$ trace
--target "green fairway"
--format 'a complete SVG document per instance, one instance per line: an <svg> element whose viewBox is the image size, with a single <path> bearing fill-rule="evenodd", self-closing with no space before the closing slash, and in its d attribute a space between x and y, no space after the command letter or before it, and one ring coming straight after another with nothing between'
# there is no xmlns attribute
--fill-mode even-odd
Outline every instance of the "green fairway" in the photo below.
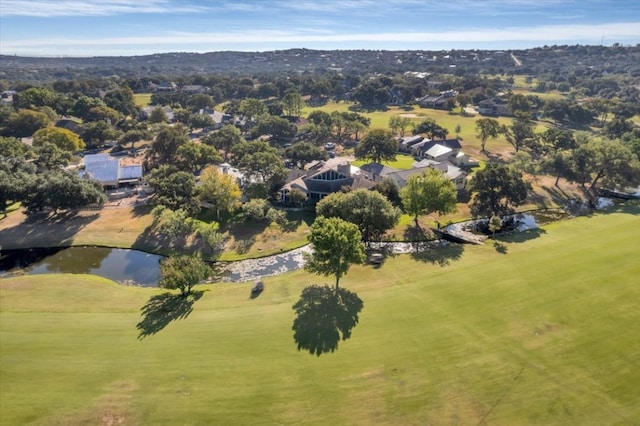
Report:
<svg viewBox="0 0 640 426"><path fill-rule="evenodd" d="M138 106L144 108L150 104L152 94L150 93L137 93L135 94L134 95L134 101L137 107Z"/></svg>
<svg viewBox="0 0 640 426"><path fill-rule="evenodd" d="M640 203L634 202L596 215L553 223L542 230L516 234L502 240L500 246L455 246L417 256L403 255L389 259L379 268L354 266L340 283L363 299L364 307L351 337L334 352L317 357L297 350L292 335L293 305L306 284L332 282L300 271L265 280L265 292L255 299L250 298L251 283L209 285L193 305L150 306L162 292L157 289L124 287L98 277L66 275L30 276L0 279L0 423L10 425L150 424L155 425L357 424L362 425L490 424L499 425L635 424L640 417L640 376L639 299ZM146 305L150 312L142 324L141 308ZM181 319L167 321L173 311L183 314Z"/></svg>

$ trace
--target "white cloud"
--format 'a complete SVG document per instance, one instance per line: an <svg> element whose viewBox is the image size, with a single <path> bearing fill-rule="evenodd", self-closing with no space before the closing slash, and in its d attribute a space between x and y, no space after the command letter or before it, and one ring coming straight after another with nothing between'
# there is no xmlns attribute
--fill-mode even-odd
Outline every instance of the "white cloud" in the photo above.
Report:
<svg viewBox="0 0 640 426"><path fill-rule="evenodd" d="M0 13L3 17L10 16L49 17L74 16L105 16L129 13L150 13L154 14L165 13L192 12L203 12L209 8L190 3L180 2L173 2L168 0L44 0L1 0Z"/></svg>
<svg viewBox="0 0 640 426"><path fill-rule="evenodd" d="M306 32L295 31L253 30L229 32L214 32L202 33L174 32L159 36L145 36L92 38L49 38L45 39L3 40L3 50L9 51L21 47L42 45L43 46L65 46L139 45L201 43L220 43L253 44L259 42L298 43L309 42L331 42L335 43L359 41L374 42L400 41L405 42L426 42L439 41L462 42L536 41L561 41L583 40L604 35L609 38L640 39L640 22L586 25L553 25L524 28L486 29L463 29L441 32L343 33L328 33L327 31L310 29Z"/></svg>

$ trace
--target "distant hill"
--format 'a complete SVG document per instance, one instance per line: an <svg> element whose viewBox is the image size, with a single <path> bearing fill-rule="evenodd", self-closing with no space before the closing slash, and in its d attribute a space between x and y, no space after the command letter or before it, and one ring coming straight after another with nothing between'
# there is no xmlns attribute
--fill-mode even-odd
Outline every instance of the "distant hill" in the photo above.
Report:
<svg viewBox="0 0 640 426"><path fill-rule="evenodd" d="M511 73L535 75L540 72L565 72L576 69L593 70L616 74L622 73L640 77L640 46L577 46L554 46L523 50L500 51L470 50L431 51L423 50L402 51L372 50L322 50L294 49L264 52L233 52L186 53L182 52L135 56L73 58L69 57L47 58L0 55L0 78L12 81L48 81L52 80L116 76L124 78L135 78L155 76L173 76L203 73L212 74L254 75L280 73L321 73L329 71L339 71L356 74L375 72L379 73L414 71L463 74L467 72L483 72L497 74Z"/></svg>

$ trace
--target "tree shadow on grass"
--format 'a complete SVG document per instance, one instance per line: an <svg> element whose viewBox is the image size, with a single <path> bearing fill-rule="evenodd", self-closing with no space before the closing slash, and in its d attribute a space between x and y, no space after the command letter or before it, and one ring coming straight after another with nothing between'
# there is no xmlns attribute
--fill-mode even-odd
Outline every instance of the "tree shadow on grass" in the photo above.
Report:
<svg viewBox="0 0 640 426"><path fill-rule="evenodd" d="M504 244L501 242L497 240L494 240L493 244L496 252L502 254L507 254L508 252L508 247Z"/></svg>
<svg viewBox="0 0 640 426"><path fill-rule="evenodd" d="M403 240L411 242L421 242L435 239L435 235L433 231L427 227L415 226L417 225L413 224L406 227L406 228L403 234Z"/></svg>
<svg viewBox="0 0 640 426"><path fill-rule="evenodd" d="M464 251L464 246L460 244L446 242L446 243L433 244L425 243L414 243L414 249L411 254L411 257L415 260L436 265L443 267L448 266L453 261L460 260Z"/></svg>
<svg viewBox="0 0 640 426"><path fill-rule="evenodd" d="M141 314L144 318L135 326L139 331L138 339L141 340L148 336L155 334L162 330L170 323L174 321L187 318L193 309L193 304L202 297L205 291L198 290L185 297L179 294L174 294L168 292L152 296L141 309Z"/></svg>
<svg viewBox="0 0 640 426"><path fill-rule="evenodd" d="M515 243L521 243L529 241L540 237L541 235L546 234L546 230L539 228L533 228L535 229L530 229L523 231L516 232L499 237L504 241Z"/></svg>
<svg viewBox="0 0 640 426"><path fill-rule="evenodd" d="M24 221L11 227L0 230L0 237L1 245L6 249L10 249L24 247L66 247L71 246L77 233L100 216L100 212L78 214L74 212L62 212L55 215L44 213L34 214L25 218Z"/></svg>
<svg viewBox="0 0 640 426"><path fill-rule="evenodd" d="M337 289L327 286L312 285L304 288L298 301L292 306L296 313L292 328L294 332L294 339L298 350L305 350L312 354L319 356L324 353L333 352L338 348L340 340L347 340L351 335L352 330L359 321L359 315L364 305L362 300L354 293L342 288Z"/></svg>

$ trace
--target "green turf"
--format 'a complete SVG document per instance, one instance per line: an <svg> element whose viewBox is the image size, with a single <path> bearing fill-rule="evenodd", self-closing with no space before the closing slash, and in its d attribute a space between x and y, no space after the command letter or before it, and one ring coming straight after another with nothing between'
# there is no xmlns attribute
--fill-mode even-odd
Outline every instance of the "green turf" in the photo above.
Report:
<svg viewBox="0 0 640 426"><path fill-rule="evenodd" d="M137 106L141 107L145 107L149 105L150 103L152 94L150 93L138 93L134 94L134 101Z"/></svg>
<svg viewBox="0 0 640 426"><path fill-rule="evenodd" d="M122 287L108 281L86 276L30 276L0 280L0 420L6 425L153 424L337 424L494 424L499 425L634 424L640 417L640 341L638 334L640 289L638 253L640 205L631 203L600 214L554 223L543 230L506 237L497 251L493 245L454 247L416 259L406 254L389 260L379 269L355 266L340 283L364 300L364 310L350 340L341 343L336 352L317 357L297 351L292 337L293 305L305 284L332 281L297 272L265 280L266 291L256 299L249 299L250 284L205 286L206 291L187 317L171 322L155 334L138 340L139 309L160 290Z"/></svg>
<svg viewBox="0 0 640 426"><path fill-rule="evenodd" d="M401 170L407 170L413 168L413 164L416 160L412 156L403 154L398 154L395 161L383 161L382 164L386 166ZM370 162L371 161L357 160L352 162L352 164L359 167Z"/></svg>

